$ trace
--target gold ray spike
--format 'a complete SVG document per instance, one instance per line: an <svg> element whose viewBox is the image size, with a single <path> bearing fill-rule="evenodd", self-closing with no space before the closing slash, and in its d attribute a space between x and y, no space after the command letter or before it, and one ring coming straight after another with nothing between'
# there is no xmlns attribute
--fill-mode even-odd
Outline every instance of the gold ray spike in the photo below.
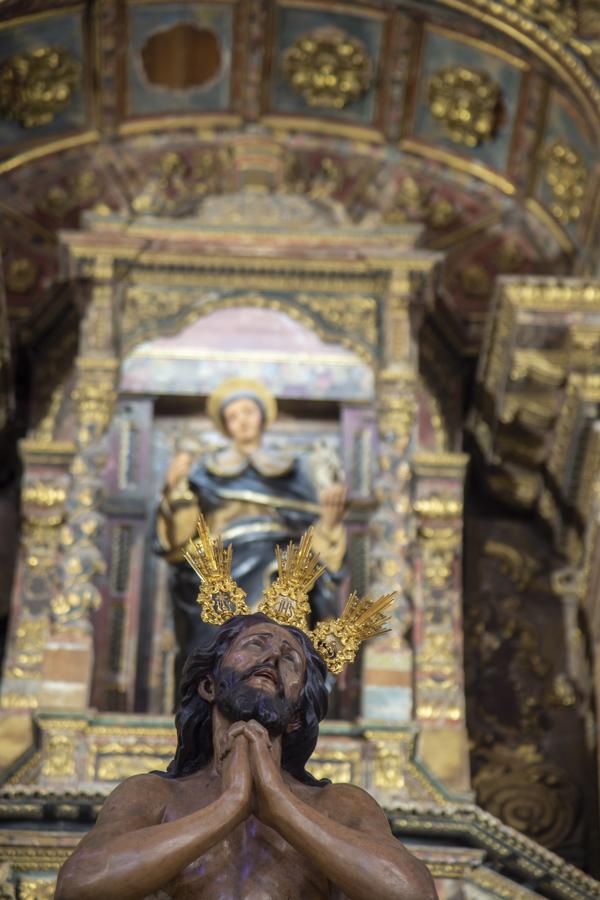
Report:
<svg viewBox="0 0 600 900"><path fill-rule="evenodd" d="M386 594L374 600L359 597L352 593L340 618L320 622L312 632L307 628L310 611L309 592L325 569L312 549L313 530L309 529L296 546L292 541L284 551L277 547L278 578L263 593L258 610L280 624L294 626L302 630L310 639L332 673L339 674L346 664L354 660L360 644L368 638L382 634L389 630L386 626L390 619L388 610L394 599L395 594ZM199 576L201 585L197 599L203 620L212 624L221 625L237 614L248 615L251 611L245 601L245 593L231 577L232 547L225 548L221 539L212 539L205 520L201 515L197 526L198 536L189 542L184 552L184 557Z"/></svg>
<svg viewBox="0 0 600 900"><path fill-rule="evenodd" d="M314 646L324 659L330 671L334 674L341 672L346 665L354 660L360 645L364 640L385 633L391 629L385 627L391 619L387 611L394 601L395 593L384 595L375 600L368 598L359 599L356 593L352 593L340 618L328 620L319 623L310 636Z"/></svg>
<svg viewBox="0 0 600 900"><path fill-rule="evenodd" d="M316 581L326 569L312 550L313 529L309 529L302 537L299 546L290 542L284 553L279 547L275 548L278 567L278 578L264 592L258 607L259 611L283 624L292 625L306 631L310 612L309 593Z"/></svg>
<svg viewBox="0 0 600 900"><path fill-rule="evenodd" d="M220 625L236 615L247 614L251 612L245 601L246 594L236 583L231 576L232 547L225 549L221 539L212 540L204 517L200 516L197 525L198 537L190 540L183 553L184 557L200 578L201 584L197 599L201 609L201 616L204 621L211 624Z"/></svg>

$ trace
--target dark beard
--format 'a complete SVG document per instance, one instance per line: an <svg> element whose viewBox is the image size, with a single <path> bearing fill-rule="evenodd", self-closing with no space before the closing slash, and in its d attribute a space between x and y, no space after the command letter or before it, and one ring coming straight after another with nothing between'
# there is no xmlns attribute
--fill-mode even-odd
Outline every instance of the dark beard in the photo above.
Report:
<svg viewBox="0 0 600 900"><path fill-rule="evenodd" d="M277 693L272 694L247 684L246 680L257 670L264 669L266 665L262 664L240 673L232 668L225 667L219 671L216 683L215 706L230 722L255 720L264 726L272 737L284 734L297 710L296 706L286 699L279 678Z"/></svg>

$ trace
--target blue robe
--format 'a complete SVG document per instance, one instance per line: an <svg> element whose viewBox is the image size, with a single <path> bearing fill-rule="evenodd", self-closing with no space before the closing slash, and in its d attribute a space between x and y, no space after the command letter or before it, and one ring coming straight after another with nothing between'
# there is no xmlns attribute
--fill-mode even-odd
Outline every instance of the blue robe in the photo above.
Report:
<svg viewBox="0 0 600 900"><path fill-rule="evenodd" d="M200 507L205 517L232 501L245 501L252 505L252 514L229 522L222 532L224 544L233 548L232 577L246 593L246 601L251 608L257 604L264 589L276 576L275 548L296 540L319 517L317 493L298 459L292 460L281 474L264 475L250 461L230 475L216 473L209 456L202 458L188 476L189 486L197 496ZM196 599L199 588L199 578L185 560L170 565L169 585L173 606L176 636L180 650L177 667L178 672L189 651L211 640L216 628L202 621ZM325 572L321 575L310 594L311 614L311 628L318 620L337 615L336 593L343 574ZM257 515L256 503L264 504L264 515ZM165 551L156 539L155 550L164 556Z"/></svg>

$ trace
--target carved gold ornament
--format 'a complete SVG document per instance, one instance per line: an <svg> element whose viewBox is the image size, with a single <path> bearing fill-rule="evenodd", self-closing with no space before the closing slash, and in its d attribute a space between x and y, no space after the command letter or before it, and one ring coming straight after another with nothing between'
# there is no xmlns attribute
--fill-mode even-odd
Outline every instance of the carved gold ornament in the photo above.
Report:
<svg viewBox="0 0 600 900"><path fill-rule="evenodd" d="M11 260L6 266L5 280L6 286L9 291L17 293L24 293L30 290L34 285L37 279L38 273L38 267L36 262L26 257L20 257Z"/></svg>
<svg viewBox="0 0 600 900"><path fill-rule="evenodd" d="M216 625L223 624L235 615L249 614L250 610L245 601L245 593L235 582L231 576L232 549L231 545L225 550L221 538L213 542L204 518L200 517L197 527L198 537L189 541L184 554L185 559L192 567L201 581L201 587L197 600L201 608L201 615L204 621Z"/></svg>
<svg viewBox="0 0 600 900"><path fill-rule="evenodd" d="M320 622L313 632L308 627L310 608L308 593L325 569L311 548L313 533L310 528L302 537L298 545L290 543L284 552L276 547L278 577L264 592L256 610L281 624L298 628L307 635L331 672L337 674L354 659L361 643L368 638L384 633L389 619L387 611L393 600L394 594L387 594L373 601L368 598L359 599L355 593L350 596L341 617ZM245 594L231 577L232 547L224 549L222 541L212 539L204 519L201 515L198 521L198 537L189 541L183 555L199 576L201 584L197 599L203 620L220 626L236 615L246 615L252 613L245 602Z"/></svg>
<svg viewBox="0 0 600 900"><path fill-rule="evenodd" d="M17 120L25 129L50 123L55 115L66 107L76 86L80 76L81 66L65 49L57 47L40 47L32 51L12 56L0 66L0 111L5 117Z"/></svg>
<svg viewBox="0 0 600 900"><path fill-rule="evenodd" d="M546 163L545 178L555 198L551 208L556 218L564 224L578 220L581 215L587 176L587 169L581 157L574 148L563 142L557 140L546 150Z"/></svg>
<svg viewBox="0 0 600 900"><path fill-rule="evenodd" d="M501 108L501 87L485 73L474 70L464 66L443 67L433 75L428 85L428 101L431 114L443 124L445 132L452 141L471 147L475 147L493 137L499 123Z"/></svg>
<svg viewBox="0 0 600 900"><path fill-rule="evenodd" d="M314 630L311 638L316 649L320 653L332 674L339 674L347 664L355 659L360 644L368 638L382 634L390 630L385 627L388 620L387 610L394 600L394 593L386 594L373 601L368 598L361 599L353 592L349 597L342 615L339 619L320 622Z"/></svg>
<svg viewBox="0 0 600 900"><path fill-rule="evenodd" d="M472 263L462 268L458 280L463 291L469 296L478 298L487 296L491 291L493 284L492 279L484 266L479 263Z"/></svg>
<svg viewBox="0 0 600 900"><path fill-rule="evenodd" d="M19 900L52 900L55 894L56 882L56 878L36 878L28 877L19 880Z"/></svg>
<svg viewBox="0 0 600 900"><path fill-rule="evenodd" d="M472 779L478 801L489 813L496 816L508 825L551 849L561 846L572 834L576 825L581 800L580 791L561 768L544 760L532 745L523 745L514 751L494 746L489 753L489 758Z"/></svg>
<svg viewBox="0 0 600 900"><path fill-rule="evenodd" d="M310 612L310 606L308 596L309 592L325 569L311 549L313 532L311 528L302 538L299 547L290 542L284 554L280 547L276 547L276 555L278 570L278 578L265 591L258 608L266 615L283 624L304 628Z"/></svg>
<svg viewBox="0 0 600 900"><path fill-rule="evenodd" d="M76 744L74 735L53 734L49 737L42 767L42 773L44 777L52 779L64 779L74 776L76 771Z"/></svg>
<svg viewBox="0 0 600 900"><path fill-rule="evenodd" d="M327 27L317 29L299 38L285 53L283 59L283 72L293 90L300 94L309 106L328 109L342 109L363 96L372 84L374 75L373 66L363 43L341 29Z"/></svg>

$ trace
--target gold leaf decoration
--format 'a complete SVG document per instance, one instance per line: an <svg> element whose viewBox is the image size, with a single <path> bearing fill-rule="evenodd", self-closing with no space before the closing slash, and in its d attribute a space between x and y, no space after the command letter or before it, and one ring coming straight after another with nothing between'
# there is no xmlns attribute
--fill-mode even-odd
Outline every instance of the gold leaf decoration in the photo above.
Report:
<svg viewBox="0 0 600 900"><path fill-rule="evenodd" d="M24 293L30 290L35 284L38 273L38 267L36 262L26 257L19 257L11 260L7 265L5 277L6 285L9 291L17 293Z"/></svg>
<svg viewBox="0 0 600 900"><path fill-rule="evenodd" d="M502 107L500 86L485 73L463 66L449 66L441 69L432 76L428 86L428 101L431 114L442 123L447 136L454 142L474 148L495 135L500 119Z"/></svg>
<svg viewBox="0 0 600 900"><path fill-rule="evenodd" d="M545 178L554 196L554 201L551 208L553 213L560 222L567 224L580 218L582 212L587 176L587 169L579 153L571 146L561 141L555 141L546 151L546 161Z"/></svg>
<svg viewBox="0 0 600 900"><path fill-rule="evenodd" d="M343 30L331 27L317 29L298 38L285 53L283 59L283 72L293 90L300 94L309 106L328 109L342 109L361 98L371 86L374 75L373 66L363 43Z"/></svg>
<svg viewBox="0 0 600 900"><path fill-rule="evenodd" d="M25 129L47 124L52 121L55 115L66 107L79 80L81 69L80 63L72 57L68 51L59 47L42 46L25 53L13 55L0 66L0 111L5 117L16 120Z"/></svg>

